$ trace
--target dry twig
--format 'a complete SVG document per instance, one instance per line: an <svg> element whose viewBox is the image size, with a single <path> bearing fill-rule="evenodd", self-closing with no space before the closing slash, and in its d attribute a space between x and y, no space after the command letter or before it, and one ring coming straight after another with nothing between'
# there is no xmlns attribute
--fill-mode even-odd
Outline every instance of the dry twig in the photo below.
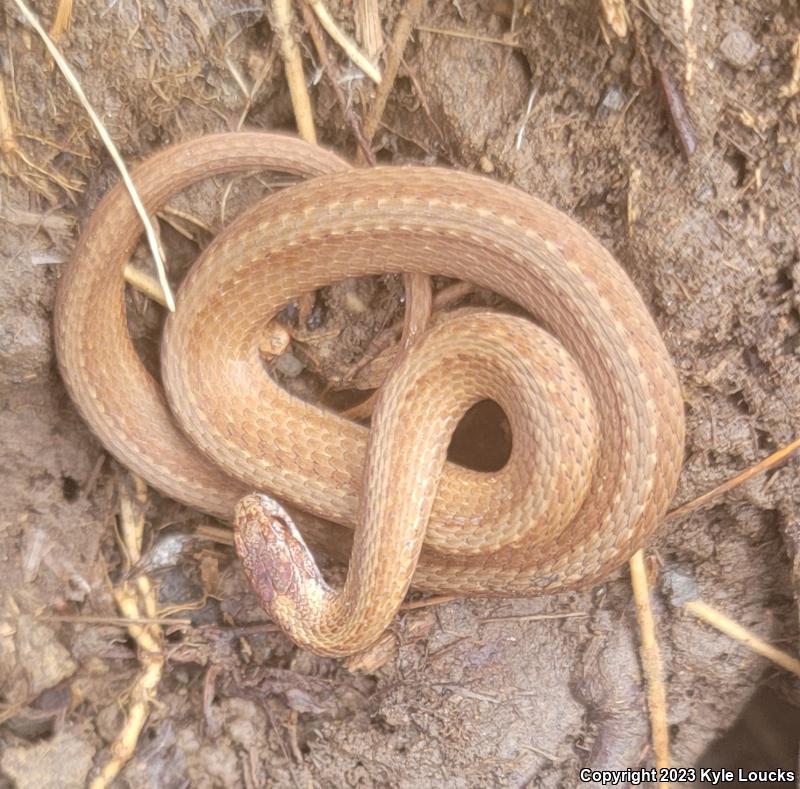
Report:
<svg viewBox="0 0 800 789"><path fill-rule="evenodd" d="M782 86L779 92L780 97L790 98L800 93L800 33L792 48L793 61L791 77L786 85Z"/></svg>
<svg viewBox="0 0 800 789"><path fill-rule="evenodd" d="M479 620L480 625L495 623L524 622L558 620L574 618L583 618L588 617L588 613L580 611L568 611L564 612L531 614L501 616L484 618Z"/></svg>
<svg viewBox="0 0 800 789"><path fill-rule="evenodd" d="M383 81L378 87L371 107L364 120L363 129L367 142L371 143L382 118L389 95L393 87L399 68L403 52L411 32L422 11L425 0L410 0L401 12L396 22L391 41L388 46L388 52Z"/></svg>
<svg viewBox="0 0 800 789"><path fill-rule="evenodd" d="M419 273L405 273L403 277L405 292L405 306L402 333L391 369L394 369L400 365L409 349L419 340L430 322L433 304L431 276ZM349 418L354 420L365 419L370 416L376 405L380 392L380 386L376 391L372 392L368 398L343 412Z"/></svg>
<svg viewBox="0 0 800 789"><path fill-rule="evenodd" d="M322 0L306 0L313 10L322 26L334 40L345 52L354 64L364 72L375 84L381 84L381 75L379 71L359 49L356 43L338 27L328 11Z"/></svg>
<svg viewBox="0 0 800 789"><path fill-rule="evenodd" d="M133 264L129 262L125 265L124 272L124 278L126 282L152 300L163 306L167 306L164 297L163 292L157 280L147 273L139 269Z"/></svg>
<svg viewBox="0 0 800 789"><path fill-rule="evenodd" d="M251 108L254 100L267 77L271 72L277 53L277 49L273 48L259 70L253 83L248 93L245 105L237 123L236 130L239 131L243 126Z"/></svg>
<svg viewBox="0 0 800 789"><path fill-rule="evenodd" d="M59 2L50 29L50 34L55 42L68 30L70 25L73 5L73 0L59 0Z"/></svg>
<svg viewBox="0 0 800 789"><path fill-rule="evenodd" d="M800 660L771 645L759 636L702 601L694 600L685 604L684 608L698 618L739 642L758 654L800 677Z"/></svg>
<svg viewBox="0 0 800 789"><path fill-rule="evenodd" d="M425 32L476 41L484 43L490 43L518 49L522 46L512 39L514 38L501 38L485 36L455 29L445 29L441 28L419 25L415 29Z"/></svg>
<svg viewBox="0 0 800 789"><path fill-rule="evenodd" d="M384 42L379 13L378 0L358 0L355 11L356 34L365 51L366 56L373 62L377 62L378 57L384 46Z"/></svg>
<svg viewBox="0 0 800 789"><path fill-rule="evenodd" d="M163 632L157 624L138 624L140 620L157 620L158 616L155 590L148 576L139 573L134 579L127 577L112 591L119 610L129 622L128 631L137 644L139 660L143 668L130 690L125 723L110 747L111 756L91 783L91 789L103 789L109 785L132 756L156 695L164 667ZM120 483L120 540L128 573L140 561L144 527L142 505L146 502L147 488L143 481L131 475L135 488L135 497L131 497L125 485Z"/></svg>
<svg viewBox="0 0 800 789"><path fill-rule="evenodd" d="M375 166L375 158L364 135L360 120L356 115L351 105L347 100L341 87L338 77L338 69L330 57L318 21L307 5L303 4L301 8L306 26L316 49L321 63L328 77L335 94L344 118L348 121L359 146L361 154L371 166ZM314 294L304 294L309 297ZM301 323L305 320L301 316Z"/></svg>
<svg viewBox="0 0 800 789"><path fill-rule="evenodd" d="M682 93L666 66L657 66L660 83L668 108L673 129L679 141L686 160L689 161L697 146L697 141L692 122Z"/></svg>
<svg viewBox="0 0 800 789"><path fill-rule="evenodd" d="M436 595L420 600L412 601L401 604L400 609L402 611L408 611L448 603L460 599L460 595Z"/></svg>
<svg viewBox="0 0 800 789"><path fill-rule="evenodd" d="M694 67L697 56L697 48L691 37L691 28L694 16L694 0L681 0L681 12L683 25L684 43L686 58L684 78L687 95L693 96L694 92Z"/></svg>
<svg viewBox="0 0 800 789"><path fill-rule="evenodd" d="M643 551L639 549L630 560L631 579L640 635L640 653L643 673L646 682L652 741L656 766L659 770L670 767L669 737L667 721L666 694L663 678L661 655L655 630L655 623L650 602L650 592Z"/></svg>
<svg viewBox="0 0 800 789"><path fill-rule="evenodd" d="M638 199L641 182L641 168L633 166L630 171L628 182L626 222L629 237L633 236L633 230L639 215Z"/></svg>
<svg viewBox="0 0 800 789"><path fill-rule="evenodd" d="M676 508L667 513L664 520L670 520L687 514L695 510L708 505L712 503L725 493L737 487L756 475L772 468L787 459L800 448L800 437L789 444L742 472L708 492L687 503Z"/></svg>
<svg viewBox="0 0 800 789"><path fill-rule="evenodd" d="M538 85L533 85L530 91L526 107L525 113L515 136L515 150L521 151L527 125L533 113L534 105L538 91Z"/></svg>
<svg viewBox="0 0 800 789"><path fill-rule="evenodd" d="M18 149L18 145L15 138L14 129L8 109L8 104L6 98L4 83L0 76L0 153L2 153L4 159L8 157Z"/></svg>
<svg viewBox="0 0 800 789"><path fill-rule="evenodd" d="M282 57L299 135L307 142L316 144L317 140L310 99L306 86L301 55L292 31L292 24L294 17L291 0L273 0L271 21L272 25L280 41Z"/></svg>
<svg viewBox="0 0 800 789"><path fill-rule="evenodd" d="M131 618L78 615L71 616L65 615L43 615L36 618L42 621L66 623L106 625L114 626L147 625L161 625L171 627L192 627L192 622L188 619L182 619L163 617L150 618L146 617Z"/></svg>

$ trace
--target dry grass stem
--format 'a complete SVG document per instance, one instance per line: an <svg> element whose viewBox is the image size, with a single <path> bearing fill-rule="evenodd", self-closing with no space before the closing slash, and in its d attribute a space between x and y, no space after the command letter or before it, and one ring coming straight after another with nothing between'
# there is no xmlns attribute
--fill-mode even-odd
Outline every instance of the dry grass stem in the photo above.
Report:
<svg viewBox="0 0 800 789"><path fill-rule="evenodd" d="M779 91L780 97L790 98L800 93L800 33L798 36L792 48L793 62L790 80Z"/></svg>
<svg viewBox="0 0 800 789"><path fill-rule="evenodd" d="M670 750L665 689L660 651L656 635L655 622L650 602L650 592L643 551L639 549L630 560L631 579L640 635L640 654L643 673L647 689L647 699L656 769L670 768Z"/></svg>
<svg viewBox="0 0 800 789"><path fill-rule="evenodd" d="M184 220L209 234L213 233L212 228L205 222L198 217L190 213L169 206L165 206L160 210L159 215L163 214L163 215L175 217Z"/></svg>
<svg viewBox="0 0 800 789"><path fill-rule="evenodd" d="M292 31L294 14L290 0L274 0L272 7L272 24L279 39L286 77L289 89L299 135L307 142L316 144L317 140L310 100L306 85L301 56Z"/></svg>
<svg viewBox="0 0 800 789"><path fill-rule="evenodd" d="M376 84L381 84L381 73L359 49L356 43L338 27L328 11L322 0L306 0L313 10L322 26L338 45L342 48L353 63Z"/></svg>
<svg viewBox="0 0 800 789"><path fill-rule="evenodd" d="M205 538L221 544L232 546L234 542L232 529L208 525L201 525L196 530L197 536Z"/></svg>
<svg viewBox="0 0 800 789"><path fill-rule="evenodd" d="M196 243L196 238L194 234L179 221L171 216L160 212L155 215L166 224L170 226L176 232L191 242Z"/></svg>
<svg viewBox="0 0 800 789"><path fill-rule="evenodd" d="M735 640L741 643L754 652L766 658L800 678L800 660L773 646L756 634L702 601L696 600L685 604L684 608L693 615Z"/></svg>
<svg viewBox="0 0 800 789"><path fill-rule="evenodd" d="M15 138L14 128L9 111L6 98L4 82L0 74L0 151L5 159L18 150L18 145Z"/></svg>
<svg viewBox="0 0 800 789"><path fill-rule="evenodd" d="M681 10L683 25L684 44L686 55L684 78L687 96L692 96L694 93L694 67L697 57L697 48L691 37L691 28L694 16L694 0L681 0Z"/></svg>
<svg viewBox="0 0 800 789"><path fill-rule="evenodd" d="M229 72L234 79L244 99L247 100L251 94L252 90L239 69L230 59L226 54L224 61Z"/></svg>
<svg viewBox="0 0 800 789"><path fill-rule="evenodd" d="M114 143L82 89L78 80L71 68L32 12L22 0L14 0L18 8L43 41L51 56L66 80L80 101L90 118L119 171L136 209L144 225L145 231L156 266L168 309L173 312L175 308L174 300L167 277L165 267L154 228L131 179L126 166Z"/></svg>
<svg viewBox="0 0 800 789"><path fill-rule="evenodd" d="M379 11L378 0L357 0L355 11L356 34L369 60L375 63L384 46L384 40Z"/></svg>
<svg viewBox="0 0 800 789"><path fill-rule="evenodd" d="M51 191L40 185L42 180L55 183L69 193L82 191L84 184L76 180L71 180L60 174L38 165L29 158L19 146L14 153L34 173L28 173L22 178L32 189L46 195L49 201L54 204L58 202L56 197Z"/></svg>
<svg viewBox="0 0 800 789"><path fill-rule="evenodd" d="M587 612L574 611L568 612L541 614L530 614L490 617L479 620L479 624L518 622L558 620L573 618L584 618L588 616Z"/></svg>
<svg viewBox="0 0 800 789"><path fill-rule="evenodd" d="M277 54L277 50L273 48L259 70L247 97L246 103L241 114L237 124L236 130L239 131L243 126L255 99L259 91L272 69Z"/></svg>
<svg viewBox="0 0 800 789"><path fill-rule="evenodd" d="M626 219L628 234L632 238L634 228L639 216L638 200L641 183L641 169L635 166L631 168L628 182Z"/></svg>
<svg viewBox="0 0 800 789"><path fill-rule="evenodd" d="M672 510L665 515L665 520L670 520L684 515L697 509L710 504L725 493L737 487L756 475L772 468L787 459L800 448L800 437L776 452L708 492L693 500Z"/></svg>
<svg viewBox="0 0 800 789"><path fill-rule="evenodd" d="M401 605L399 610L406 611L418 609L448 603L462 598L458 595L440 595L438 596L434 596L421 600L406 602Z"/></svg>
<svg viewBox="0 0 800 789"><path fill-rule="evenodd" d="M363 131L367 142L371 143L381 121L389 95L393 87L401 63L402 55L411 32L423 9L425 0L409 0L401 12L397 20L388 49L383 81L377 88L373 102L364 120Z"/></svg>
<svg viewBox="0 0 800 789"><path fill-rule="evenodd" d="M529 751L545 758L556 764L561 764L566 761L566 757L560 757L543 750L530 745L521 745L522 749Z"/></svg>
<svg viewBox="0 0 800 789"><path fill-rule="evenodd" d="M192 627L192 622L188 619L172 619L164 617L149 618L145 617L130 618L94 616L83 616L79 615L71 616L43 615L37 618L43 621L82 624L88 624L122 626L128 626L132 624L141 625L156 625L171 626Z"/></svg>
<svg viewBox="0 0 800 789"><path fill-rule="evenodd" d="M73 5L73 0L59 0L58 6L51 25L50 34L55 42L68 30L70 25Z"/></svg>
<svg viewBox="0 0 800 789"><path fill-rule="evenodd" d="M628 15L625 0L600 0L601 4L601 8L604 20L619 38L626 38L628 30Z"/></svg>
<svg viewBox="0 0 800 789"><path fill-rule="evenodd" d="M477 41L484 43L488 43L511 47L512 48L520 48L520 45L512 39L508 39L484 36L464 31L418 25L415 29L425 32Z"/></svg>
<svg viewBox="0 0 800 789"><path fill-rule="evenodd" d="M534 105L538 91L538 87L534 84L530 91L526 107L525 114L518 128L515 138L515 150L520 151L522 147L527 125L533 113Z"/></svg>
<svg viewBox="0 0 800 789"><path fill-rule="evenodd" d="M136 266L129 262L125 265L124 272L124 278L127 283L141 292L152 300L163 306L167 306L162 289L158 281L149 274L137 268Z"/></svg>
<svg viewBox="0 0 800 789"><path fill-rule="evenodd" d="M323 68L328 77L335 94L343 115L349 124L359 146L359 152L372 167L375 163L375 158L363 133L361 122L354 111L351 102L348 101L340 84L338 68L329 56L322 31L317 19L307 5L303 4L301 8L308 32L311 37ZM313 294L304 294L310 301L306 301L307 312L304 316L303 303L301 299L300 322L304 322L313 305Z"/></svg>

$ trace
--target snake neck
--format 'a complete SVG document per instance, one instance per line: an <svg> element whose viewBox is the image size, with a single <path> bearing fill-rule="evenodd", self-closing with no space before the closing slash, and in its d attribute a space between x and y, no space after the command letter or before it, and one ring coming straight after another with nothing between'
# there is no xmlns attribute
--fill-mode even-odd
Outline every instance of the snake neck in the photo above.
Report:
<svg viewBox="0 0 800 789"><path fill-rule="evenodd" d="M325 581L312 554L290 516L278 502L264 494L253 494L242 498L236 507L234 523L236 549L251 584L268 614L298 645L329 657L342 657L367 648L381 635L387 623L382 621L371 627L363 628L364 616L356 597L350 593L352 584L346 584L342 591L333 590Z"/></svg>

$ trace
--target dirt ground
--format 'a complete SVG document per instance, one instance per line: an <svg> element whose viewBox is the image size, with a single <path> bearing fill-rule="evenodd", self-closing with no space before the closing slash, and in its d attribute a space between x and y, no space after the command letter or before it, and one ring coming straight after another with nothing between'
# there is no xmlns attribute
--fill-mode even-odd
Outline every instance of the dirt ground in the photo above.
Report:
<svg viewBox="0 0 800 789"><path fill-rule="evenodd" d="M689 434L677 503L689 500L790 442L800 433L800 97L788 95L800 14L793 0L697 1L688 27L679 3L629 3L629 34L622 40L601 25L598 0L547 0L513 3L429 0L375 139L379 162L436 164L481 172L549 201L584 225L613 252L648 302L680 374ZM439 787L576 786L578 768L634 767L652 763L630 584L624 568L597 589L528 600L464 600L402 614L397 624L400 651L381 668L362 675L296 649L267 625L229 546L196 533L209 520L151 492L144 566L158 586L160 606L191 623L164 631L165 669L142 736L114 786ZM59 274L93 205L119 177L78 102L10 1L0 11L0 75L6 119L0 118L0 470L0 787L81 787L107 759L142 666L111 596L123 564L114 529L120 471L73 409L55 369L51 337L52 304ZM798 769L800 687L794 678L693 618L681 608L688 591L796 655L800 574L800 489L796 459L743 485L707 509L669 523L651 545L674 765ZM129 164L168 143L236 126L247 103L243 89L266 74L245 118L249 127L292 130L294 121L274 34L263 6L208 0L78 2L60 45ZM374 335L402 314L402 284L389 277L339 285L322 292L277 374L296 394L317 399L362 354ZM218 228L276 182L257 177L212 180L179 197L160 224L174 282ZM306 36L301 37L317 125L323 143L352 158L356 142ZM144 358L153 361L163 312L132 292L128 320ZM697 147L687 158L670 119L661 74L667 74L684 93ZM330 41L348 103L359 118L370 104L371 85ZM497 415L479 415L463 440L479 456L503 442ZM353 33L354 2L329 2L331 14ZM380 1L382 30L389 36L403 2ZM48 27L53 9L38 1L35 8Z"/></svg>

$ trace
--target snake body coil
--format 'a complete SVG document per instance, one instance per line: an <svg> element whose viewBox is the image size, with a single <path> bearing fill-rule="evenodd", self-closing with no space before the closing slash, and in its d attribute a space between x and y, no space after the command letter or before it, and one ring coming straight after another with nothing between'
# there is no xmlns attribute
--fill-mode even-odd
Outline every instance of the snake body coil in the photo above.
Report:
<svg viewBox="0 0 800 789"><path fill-rule="evenodd" d="M130 341L125 324L123 270L140 232L139 221L121 186L110 192L90 219L60 285L55 317L57 353L64 381L81 412L110 452L154 486L191 506L229 520L237 509L237 550L265 605L296 641L322 654L345 655L372 643L393 617L409 584L446 593L526 595L596 582L628 558L655 529L674 492L683 454L683 406L675 371L653 321L630 280L598 242L563 214L524 193L476 176L428 168L384 168L356 171L328 152L279 135L248 133L206 137L162 151L137 168L133 178L149 211L157 209L171 194L206 176L265 167L311 178L259 203L225 229L207 248L180 288L176 313L166 323L161 370L167 396L145 370ZM265 323L300 294L348 277L389 272L420 272L468 280L516 302L537 321L497 314L455 315L425 334L383 386L371 430L290 396L264 374L257 347ZM504 407L512 427L512 456L501 471L481 474L444 461L452 429L469 405L490 397ZM340 554L356 528L345 587L337 592L326 586L287 511L269 497L244 495L256 489L287 502L308 542Z"/></svg>

